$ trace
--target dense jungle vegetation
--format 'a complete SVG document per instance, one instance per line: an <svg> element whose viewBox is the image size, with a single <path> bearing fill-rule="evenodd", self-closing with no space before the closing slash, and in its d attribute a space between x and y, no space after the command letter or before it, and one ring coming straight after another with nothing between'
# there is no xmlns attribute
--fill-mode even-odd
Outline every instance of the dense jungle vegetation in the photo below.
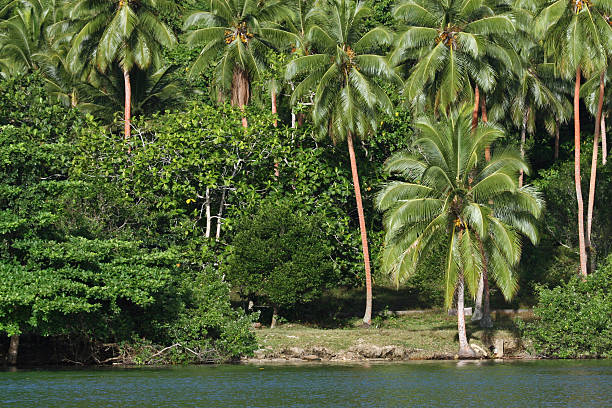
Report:
<svg viewBox="0 0 612 408"><path fill-rule="evenodd" d="M464 304L475 305L475 320L489 328L491 307L534 307L540 324L523 327L543 355L562 357L610 355L612 243L612 169L607 161L611 100L612 0L185 0L0 0L0 334L0 352L9 362L100 363L127 361L146 364L164 361L203 362L231 360L257 349L252 324L287 320L338 325L364 312L363 325L369 325L373 315L386 308L458 308L459 356L474 356L465 334ZM337 307L333 297L359 290L358 303ZM399 289L393 305L377 300L377 290Z"/></svg>

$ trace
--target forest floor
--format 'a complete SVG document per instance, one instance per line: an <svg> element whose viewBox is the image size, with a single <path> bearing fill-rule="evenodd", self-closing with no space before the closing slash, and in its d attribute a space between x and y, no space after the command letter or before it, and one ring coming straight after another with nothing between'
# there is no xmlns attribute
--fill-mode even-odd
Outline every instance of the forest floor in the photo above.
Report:
<svg viewBox="0 0 612 408"><path fill-rule="evenodd" d="M442 310L413 311L401 316L387 314L376 316L369 328L360 327L361 319L354 319L348 322L342 327L329 329L291 323L280 325L273 329L265 327L256 330L259 349L249 361L280 361L322 360L339 361L373 359L398 360L453 359L458 349L457 318ZM469 343L480 349L485 358L499 356L503 341L503 358L528 358L515 321L517 316L525 320L532 319L530 312L514 313L493 312L493 329L481 329L477 323L470 323L470 317L466 316Z"/></svg>

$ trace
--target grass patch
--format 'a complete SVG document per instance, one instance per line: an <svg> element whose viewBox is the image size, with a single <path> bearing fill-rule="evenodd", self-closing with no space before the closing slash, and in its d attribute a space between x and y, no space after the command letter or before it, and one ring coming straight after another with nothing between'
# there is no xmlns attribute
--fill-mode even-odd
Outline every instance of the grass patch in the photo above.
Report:
<svg viewBox="0 0 612 408"><path fill-rule="evenodd" d="M260 348L277 352L294 347L306 349L314 347L324 347L333 352L345 351L360 344L380 346L392 345L421 350L426 355L456 353L458 346L456 316L449 316L444 310L431 310L411 315L382 317L380 315L373 319L373 325L369 328L359 327L361 320L356 318L349 321L344 327L328 329L293 323L285 324L274 329L264 328L255 331ZM485 330L468 321L467 329L470 340L482 346L487 346L496 338L503 338L520 343L518 331L513 319L505 315L493 316L494 328Z"/></svg>

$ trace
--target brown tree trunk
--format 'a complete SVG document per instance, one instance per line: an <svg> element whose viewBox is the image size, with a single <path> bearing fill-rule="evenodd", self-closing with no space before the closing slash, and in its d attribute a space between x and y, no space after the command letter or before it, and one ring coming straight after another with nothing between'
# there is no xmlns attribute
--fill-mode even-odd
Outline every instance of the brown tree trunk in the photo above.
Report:
<svg viewBox="0 0 612 408"><path fill-rule="evenodd" d="M17 365L18 352L20 337L20 335L14 335L10 336L10 341L8 354L8 358L7 360L9 365L13 366Z"/></svg>
<svg viewBox="0 0 612 408"><path fill-rule="evenodd" d="M576 70L574 97L574 142L575 146L574 159L574 170L575 186L578 208L578 227L579 245L580 267L580 272L584 279L587 275L587 258L585 244L584 221L584 214L583 201L581 187L580 162L580 120L579 115L580 87L581 77L580 66Z"/></svg>
<svg viewBox="0 0 612 408"><path fill-rule="evenodd" d="M606 115L602 114L601 124L601 128L602 148L602 164L606 166L607 160L607 151L606 130L606 125L605 121Z"/></svg>
<svg viewBox="0 0 612 408"><path fill-rule="evenodd" d="M556 121L555 136L554 155L554 160L557 160L559 156L559 152L560 132L559 127L560 129L560 125L559 121Z"/></svg>
<svg viewBox="0 0 612 408"><path fill-rule="evenodd" d="M372 294L371 275L369 253L368 247L366 227L361 195L355 155L354 150L352 136L351 132L348 132L347 139L353 181L359 220L364 260L366 288L366 307L363 319L364 325L371 325L372 301Z"/></svg>
<svg viewBox="0 0 612 408"><path fill-rule="evenodd" d="M595 257L594 251L591 240L592 221L595 197L597 166L599 142L599 138L601 130L601 121L604 97L604 72L603 70L600 76L599 99L596 117L591 167L588 204L587 213L587 230L585 243L591 269L591 273L594 265Z"/></svg>
<svg viewBox="0 0 612 408"><path fill-rule="evenodd" d="M271 106L272 114L275 115L277 114L277 97L275 92L273 90L271 93ZM274 121L274 127L277 127L277 118L275 118Z"/></svg>
<svg viewBox="0 0 612 408"><path fill-rule="evenodd" d="M124 136L126 143L129 143L131 135L131 90L130 75L128 70L124 69L124 93L125 97L124 104ZM132 150L128 146L128 151Z"/></svg>
<svg viewBox="0 0 612 408"><path fill-rule="evenodd" d="M486 104L486 98L484 93L480 99L481 109L481 113L482 121L485 123L489 122L488 121L487 111ZM491 154L490 147L488 144L485 148L485 160L488 162L491 158Z"/></svg>
<svg viewBox="0 0 612 408"><path fill-rule="evenodd" d="M479 323L481 327L485 328L489 328L493 327L490 312L490 293L488 275L488 271L485 258L484 260L484 252L483 254L483 270L482 274L483 278L484 296L482 318Z"/></svg>
<svg viewBox="0 0 612 408"><path fill-rule="evenodd" d="M479 98L479 88L476 84L474 94L474 100L475 100L472 117L472 131L473 133L476 129L478 124L478 115L480 99Z"/></svg>
<svg viewBox="0 0 612 408"><path fill-rule="evenodd" d="M475 353L468 343L465 324L464 295L464 279L463 272L460 272L458 278L457 289L457 320L458 326L459 348L459 353L458 351L459 358L475 358Z"/></svg>
<svg viewBox="0 0 612 408"><path fill-rule="evenodd" d="M526 129L529 111L528 109L523 113L523 118L521 132L520 153L522 158L524 159L525 155L524 144L525 146L526 134ZM523 187L523 183L524 173L522 169L520 170L519 179L519 187Z"/></svg>
<svg viewBox="0 0 612 408"><path fill-rule="evenodd" d="M250 97L250 83L248 73L240 67L236 65L234 68L232 80L231 105L240 108L244 112L246 105L248 105ZM248 127L246 116L242 116L242 124L244 128Z"/></svg>

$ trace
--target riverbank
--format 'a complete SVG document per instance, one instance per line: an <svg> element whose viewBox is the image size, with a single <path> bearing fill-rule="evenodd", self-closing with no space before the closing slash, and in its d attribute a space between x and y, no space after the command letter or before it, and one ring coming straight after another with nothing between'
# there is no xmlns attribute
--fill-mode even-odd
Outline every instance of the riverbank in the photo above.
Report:
<svg viewBox="0 0 612 408"><path fill-rule="evenodd" d="M253 363L316 361L353 361L376 360L400 361L409 360L438 360L455 359L458 346L457 337L456 316L451 316L441 310L428 310L398 315L390 315L375 318L370 328L360 327L360 320L356 319L342 328L326 329L296 324L285 324L273 329L263 328L255 330L259 347L252 357L245 358L241 361ZM469 323L467 329L470 343L481 358L533 358L526 352L526 346L520 336L514 319L519 316L527 321L532 317L529 311L517 313L497 312L492 315L494 327L490 329L482 329L475 323Z"/></svg>

